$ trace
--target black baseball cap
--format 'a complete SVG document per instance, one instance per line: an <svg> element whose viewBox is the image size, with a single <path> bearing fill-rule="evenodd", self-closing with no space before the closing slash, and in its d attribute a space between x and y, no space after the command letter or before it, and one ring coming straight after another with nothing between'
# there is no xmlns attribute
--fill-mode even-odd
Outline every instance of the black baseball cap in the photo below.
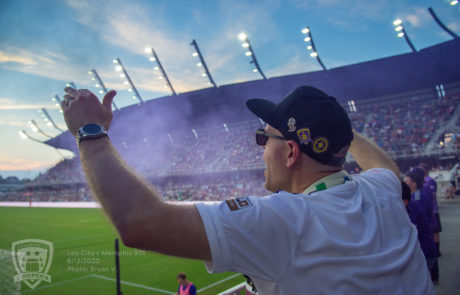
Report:
<svg viewBox="0 0 460 295"><path fill-rule="evenodd" d="M278 105L272 102L264 99L257 98L251 99L246 102L248 109L268 124L277 129L282 133L285 138L296 141L299 145L302 151L310 157L324 164L336 166L342 166L345 161L345 157L332 157L345 146L350 144L353 139L353 134L349 118L345 110L337 101L334 97L329 96L320 90L310 86L301 86L290 92Z"/></svg>

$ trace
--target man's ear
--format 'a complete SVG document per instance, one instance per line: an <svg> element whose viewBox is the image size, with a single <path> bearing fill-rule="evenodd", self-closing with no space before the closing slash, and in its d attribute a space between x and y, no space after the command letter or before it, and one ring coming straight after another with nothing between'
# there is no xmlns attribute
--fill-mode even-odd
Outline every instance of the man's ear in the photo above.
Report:
<svg viewBox="0 0 460 295"><path fill-rule="evenodd" d="M287 149L286 154L287 152L286 159L286 167L288 167L288 168L293 166L300 161L301 152L299 144L293 140L289 140L288 142L287 140Z"/></svg>

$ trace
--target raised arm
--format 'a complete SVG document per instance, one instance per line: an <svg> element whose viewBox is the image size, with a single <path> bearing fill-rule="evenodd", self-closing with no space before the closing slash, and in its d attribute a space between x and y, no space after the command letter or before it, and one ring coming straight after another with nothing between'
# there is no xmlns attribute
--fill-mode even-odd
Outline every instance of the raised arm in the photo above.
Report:
<svg viewBox="0 0 460 295"><path fill-rule="evenodd" d="M211 261L211 254L203 223L197 209L192 205L175 205L165 203L152 187L127 166L106 136L100 138L81 141L79 145L82 165L88 182L94 194L117 229L124 244L131 247L145 249L176 256L206 260ZM66 88L66 100L61 104L68 129L74 136L81 126L91 123L97 123L109 129L112 116L111 105L116 92L112 91L106 94L101 104L96 96L88 90L77 90L70 88ZM183 243L186 236L188 241Z"/></svg>
<svg viewBox="0 0 460 295"><path fill-rule="evenodd" d="M393 160L389 157L387 153L375 143L369 139L358 133L354 130L354 138L351 144L349 151L360 167L364 170L368 170L372 168L385 168L392 171L399 178L401 177L399 169Z"/></svg>

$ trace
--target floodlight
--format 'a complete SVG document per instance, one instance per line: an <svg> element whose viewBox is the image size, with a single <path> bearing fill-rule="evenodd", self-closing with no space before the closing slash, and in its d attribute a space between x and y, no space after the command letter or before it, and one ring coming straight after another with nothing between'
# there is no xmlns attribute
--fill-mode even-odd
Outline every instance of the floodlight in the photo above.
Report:
<svg viewBox="0 0 460 295"><path fill-rule="evenodd" d="M123 66L117 65L115 68L116 71L122 71L123 68L121 67Z"/></svg>
<svg viewBox="0 0 460 295"><path fill-rule="evenodd" d="M259 71L255 68L254 70L253 68L253 72L257 72Z"/></svg>
<svg viewBox="0 0 460 295"><path fill-rule="evenodd" d="M217 87L216 83L214 81L203 57L196 41L193 39L190 45L194 47L195 51L191 54L193 55L191 56L198 57L200 61L200 63L204 71L202 74L203 77L207 77L208 78L210 83L214 85L214 87Z"/></svg>
<svg viewBox="0 0 460 295"><path fill-rule="evenodd" d="M400 25L396 27L395 26L395 31L399 32L400 31L404 28Z"/></svg>
<svg viewBox="0 0 460 295"><path fill-rule="evenodd" d="M146 53L150 53L151 49L152 48L146 47L145 50Z"/></svg>
<svg viewBox="0 0 460 295"><path fill-rule="evenodd" d="M125 74L120 74L120 78L125 78L126 77Z"/></svg>
<svg viewBox="0 0 460 295"><path fill-rule="evenodd" d="M263 72L262 71L258 63L252 47L247 35L244 33L240 33L238 36L239 40L243 42L242 45L243 48L247 48L248 52L247 50L245 53L246 56L250 56L252 60L251 59L250 63L255 65L256 68L263 78L263 79L267 79Z"/></svg>
<svg viewBox="0 0 460 295"><path fill-rule="evenodd" d="M200 67L202 66L202 63L200 62L196 64L199 68Z"/></svg>
<svg viewBox="0 0 460 295"><path fill-rule="evenodd" d="M310 33L308 32L310 31L309 28L304 28L300 31L304 34Z"/></svg>
<svg viewBox="0 0 460 295"><path fill-rule="evenodd" d="M397 37L402 37L405 35L403 34L405 33L401 32L397 34Z"/></svg>
<svg viewBox="0 0 460 295"><path fill-rule="evenodd" d="M308 48L306 49L311 50L312 48L312 46L310 45L306 47Z"/></svg>
<svg viewBox="0 0 460 295"><path fill-rule="evenodd" d="M105 92L103 90L99 90L99 93L102 94Z"/></svg>
<svg viewBox="0 0 460 295"><path fill-rule="evenodd" d="M402 21L401 19L398 19L394 20L393 24L394 26L398 26L401 25Z"/></svg>
<svg viewBox="0 0 460 295"><path fill-rule="evenodd" d="M306 42L308 42L312 39L309 37L305 37L304 40Z"/></svg>
<svg viewBox="0 0 460 295"><path fill-rule="evenodd" d="M451 0L449 4L453 6L457 4L459 1L456 0L452 0L452 2Z"/></svg>
<svg viewBox="0 0 460 295"><path fill-rule="evenodd" d="M124 81L124 84L127 85L130 83L128 81Z"/></svg>
<svg viewBox="0 0 460 295"><path fill-rule="evenodd" d="M129 88L128 91L130 92L134 89L131 88Z"/></svg>
<svg viewBox="0 0 460 295"><path fill-rule="evenodd" d="M88 74L91 75L92 75L92 71L88 71Z"/></svg>
<svg viewBox="0 0 460 295"><path fill-rule="evenodd" d="M316 52L311 52L310 55L312 57L317 57L318 55L318 53Z"/></svg>
<svg viewBox="0 0 460 295"><path fill-rule="evenodd" d="M113 59L113 63L117 64L119 62L115 59Z"/></svg>
<svg viewBox="0 0 460 295"><path fill-rule="evenodd" d="M22 139L27 139L27 136L24 131L20 131L18 132Z"/></svg>
<svg viewBox="0 0 460 295"><path fill-rule="evenodd" d="M154 57L150 57L149 60L149 61L153 61L151 62L155 61L155 58Z"/></svg>
<svg viewBox="0 0 460 295"><path fill-rule="evenodd" d="M100 84L95 84L95 87L98 88L100 87Z"/></svg>

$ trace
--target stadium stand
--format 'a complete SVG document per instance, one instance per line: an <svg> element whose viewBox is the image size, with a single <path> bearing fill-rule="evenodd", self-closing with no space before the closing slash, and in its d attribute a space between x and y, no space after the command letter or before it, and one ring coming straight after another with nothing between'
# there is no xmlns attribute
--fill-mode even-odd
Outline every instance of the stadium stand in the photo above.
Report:
<svg viewBox="0 0 460 295"><path fill-rule="evenodd" d="M167 200L213 200L245 195L264 195L262 149L255 144L254 135L256 129L262 127L263 123L253 117L245 107L245 100L252 97L261 97L278 101L289 91L302 84L315 86L336 97L348 112L354 129L367 135L395 158L403 171L423 160L435 167L442 166L448 168L457 158L460 141L460 79L460 58L456 57L460 47L460 40L452 40L420 51L319 72L307 73L210 88L148 101L141 105L130 106L115 112L110 134L111 140L127 163L154 185ZM16 201L33 199L39 201L84 201L91 200L90 192L86 185L78 156L64 160L18 190L0 193L0 200ZM76 151L75 139L66 132L46 142L50 146ZM346 169L353 173L360 172L350 157ZM445 92L439 96L438 85L442 85ZM448 141L444 140L446 133L450 136Z"/></svg>

